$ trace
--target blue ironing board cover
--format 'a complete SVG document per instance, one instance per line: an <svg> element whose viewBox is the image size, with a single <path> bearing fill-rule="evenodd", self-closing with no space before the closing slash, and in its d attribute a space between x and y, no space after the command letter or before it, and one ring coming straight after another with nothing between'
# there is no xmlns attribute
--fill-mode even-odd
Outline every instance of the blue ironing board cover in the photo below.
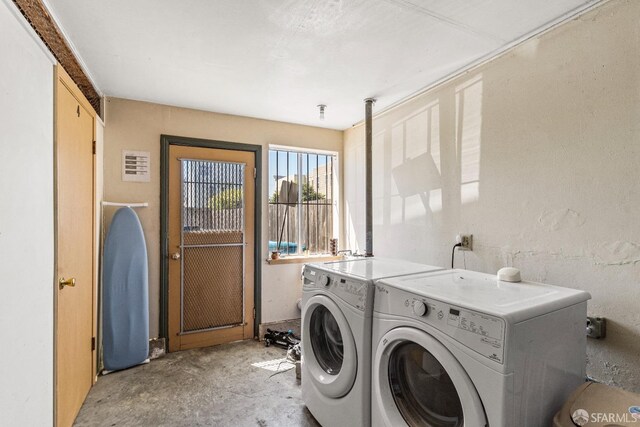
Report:
<svg viewBox="0 0 640 427"><path fill-rule="evenodd" d="M103 356L104 368L110 371L124 369L142 363L148 358L149 346L148 272L148 263L146 247L142 226L135 212L130 207L123 207L115 213L104 244L103 273Z"/></svg>

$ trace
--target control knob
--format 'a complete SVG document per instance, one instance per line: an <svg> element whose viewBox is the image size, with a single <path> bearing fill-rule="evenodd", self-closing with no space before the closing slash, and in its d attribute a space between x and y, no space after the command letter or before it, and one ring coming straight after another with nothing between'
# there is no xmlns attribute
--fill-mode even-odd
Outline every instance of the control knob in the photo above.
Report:
<svg viewBox="0 0 640 427"><path fill-rule="evenodd" d="M427 314L428 309L425 303L421 301L416 300L413 304L413 311L416 315L421 317Z"/></svg>
<svg viewBox="0 0 640 427"><path fill-rule="evenodd" d="M319 282L321 286L325 286L325 287L329 285L330 283L330 279L328 276L324 275L323 275L319 277Z"/></svg>

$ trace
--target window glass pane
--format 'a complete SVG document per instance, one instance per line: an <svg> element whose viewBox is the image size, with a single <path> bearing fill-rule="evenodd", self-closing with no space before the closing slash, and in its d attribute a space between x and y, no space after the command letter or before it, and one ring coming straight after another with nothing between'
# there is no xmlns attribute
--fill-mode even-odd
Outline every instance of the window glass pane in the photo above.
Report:
<svg viewBox="0 0 640 427"><path fill-rule="evenodd" d="M278 150L269 150L269 251L278 251L282 254L301 254L307 250L311 253L327 253L329 249L329 241L333 236L333 198L333 170L335 157L331 155L306 152L297 152Z"/></svg>
<svg viewBox="0 0 640 427"><path fill-rule="evenodd" d="M277 173L276 164L276 160L277 152L273 150L269 150L269 162L268 166L269 174L268 188L269 194L269 203L275 200L273 195L274 195L276 191Z"/></svg>
<svg viewBox="0 0 640 427"><path fill-rule="evenodd" d="M321 249L318 244L319 226L318 221L317 198L315 197L317 186L317 181L316 176L318 168L318 154L309 154L309 170L308 185L307 185L305 198L308 207L310 232L310 246L313 253L322 253Z"/></svg>

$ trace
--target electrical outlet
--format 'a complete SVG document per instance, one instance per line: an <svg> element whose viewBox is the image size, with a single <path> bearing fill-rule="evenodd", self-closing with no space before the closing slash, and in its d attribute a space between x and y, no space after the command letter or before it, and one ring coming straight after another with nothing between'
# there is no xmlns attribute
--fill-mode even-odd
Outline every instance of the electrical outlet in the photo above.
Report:
<svg viewBox="0 0 640 427"><path fill-rule="evenodd" d="M605 338L606 334L606 319L601 317L587 317L586 331L587 337L599 339Z"/></svg>
<svg viewBox="0 0 640 427"><path fill-rule="evenodd" d="M473 237L473 235L462 235L461 238L461 248L467 250L472 251Z"/></svg>

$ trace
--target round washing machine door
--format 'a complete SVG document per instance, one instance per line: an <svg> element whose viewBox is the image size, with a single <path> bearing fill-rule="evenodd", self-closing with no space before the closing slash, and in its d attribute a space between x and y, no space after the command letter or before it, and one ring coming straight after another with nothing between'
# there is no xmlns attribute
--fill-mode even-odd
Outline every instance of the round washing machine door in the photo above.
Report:
<svg viewBox="0 0 640 427"><path fill-rule="evenodd" d="M385 424L391 426L468 427L486 427L486 416L475 387L465 370L447 348L432 336L423 331L408 327L400 327L387 332L377 345L373 363L374 406L378 407Z"/></svg>
<svg viewBox="0 0 640 427"><path fill-rule="evenodd" d="M357 356L355 342L349 323L340 309L329 297L321 295L315 295L308 300L304 308L302 334L304 362L311 376L311 380L323 395L332 398L338 398L347 394L353 385L357 372Z"/></svg>

